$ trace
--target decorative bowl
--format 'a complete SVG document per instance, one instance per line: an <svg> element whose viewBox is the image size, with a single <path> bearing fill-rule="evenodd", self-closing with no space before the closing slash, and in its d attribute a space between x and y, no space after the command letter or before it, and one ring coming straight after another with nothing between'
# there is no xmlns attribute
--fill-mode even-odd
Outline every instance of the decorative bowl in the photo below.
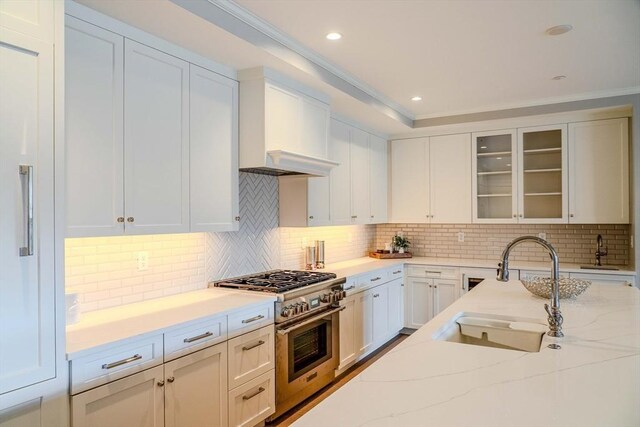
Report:
<svg viewBox="0 0 640 427"><path fill-rule="evenodd" d="M574 298L584 292L591 284L591 281L573 278L559 278L559 296L561 299ZM551 298L552 286L552 281L549 277L533 276L521 280L522 283L527 290L537 296L544 298Z"/></svg>

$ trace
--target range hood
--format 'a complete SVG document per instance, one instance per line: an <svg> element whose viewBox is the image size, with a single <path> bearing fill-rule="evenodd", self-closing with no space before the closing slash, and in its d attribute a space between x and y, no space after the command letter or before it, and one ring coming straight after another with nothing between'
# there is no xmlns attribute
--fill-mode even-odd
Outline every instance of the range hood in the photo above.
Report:
<svg viewBox="0 0 640 427"><path fill-rule="evenodd" d="M240 126L239 153L239 165L241 171L274 175L295 175L328 176L332 168L340 164L327 158L330 119L329 96L307 87L272 70L262 67L239 71L238 75L240 82L239 122Z"/></svg>
<svg viewBox="0 0 640 427"><path fill-rule="evenodd" d="M241 171L254 173L281 176L286 175L305 175L322 177L323 176L328 176L332 168L339 165L339 163L332 161L280 150L267 151L266 163L264 167L240 168Z"/></svg>

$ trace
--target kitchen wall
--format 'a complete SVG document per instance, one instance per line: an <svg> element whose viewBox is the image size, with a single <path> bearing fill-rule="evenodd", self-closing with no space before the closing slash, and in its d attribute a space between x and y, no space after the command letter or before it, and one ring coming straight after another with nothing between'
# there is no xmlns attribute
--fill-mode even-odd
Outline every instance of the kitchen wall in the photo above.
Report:
<svg viewBox="0 0 640 427"><path fill-rule="evenodd" d="M532 235L536 236L540 233L546 233L546 238L558 251L561 263L590 264L594 262L594 257L597 235L602 234L606 246L608 246L609 255L603 258L603 264L622 265L630 265L630 225L523 225L515 224L511 225L477 224L470 225L426 224L386 224L376 226L376 248L383 248L385 243L390 242L396 232L400 232L411 241L411 251L417 256L498 260L506 244L514 238L524 235ZM527 243L518 247L512 252L511 259L525 261L549 261L549 257L543 249L534 244ZM464 232L464 242L458 242L458 232Z"/></svg>

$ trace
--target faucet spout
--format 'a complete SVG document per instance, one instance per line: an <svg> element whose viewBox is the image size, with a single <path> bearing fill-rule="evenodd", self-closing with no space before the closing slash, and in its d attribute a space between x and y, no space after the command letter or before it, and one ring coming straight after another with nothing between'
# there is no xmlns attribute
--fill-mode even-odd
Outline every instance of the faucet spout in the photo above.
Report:
<svg viewBox="0 0 640 427"><path fill-rule="evenodd" d="M547 334L554 337L563 337L562 328L563 319L560 311L559 294L559 265L558 254L551 244L545 240L534 236L523 236L515 239L506 246L502 254L502 258L498 269L497 280L505 282L509 281L508 261L511 250L516 246L524 242L531 242L536 243L544 247L549 254L552 262L551 276L552 284L551 305L545 304L545 309L548 314L549 330Z"/></svg>

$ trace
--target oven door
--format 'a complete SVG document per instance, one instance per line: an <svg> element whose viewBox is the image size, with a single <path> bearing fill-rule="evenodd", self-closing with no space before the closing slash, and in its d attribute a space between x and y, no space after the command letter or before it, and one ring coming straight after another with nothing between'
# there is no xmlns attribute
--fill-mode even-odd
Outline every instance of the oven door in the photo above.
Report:
<svg viewBox="0 0 640 427"><path fill-rule="evenodd" d="M344 307L333 307L317 314L285 326L276 326L276 393L277 399L276 410L278 415L291 408L329 383L334 379L339 360L339 313Z"/></svg>

